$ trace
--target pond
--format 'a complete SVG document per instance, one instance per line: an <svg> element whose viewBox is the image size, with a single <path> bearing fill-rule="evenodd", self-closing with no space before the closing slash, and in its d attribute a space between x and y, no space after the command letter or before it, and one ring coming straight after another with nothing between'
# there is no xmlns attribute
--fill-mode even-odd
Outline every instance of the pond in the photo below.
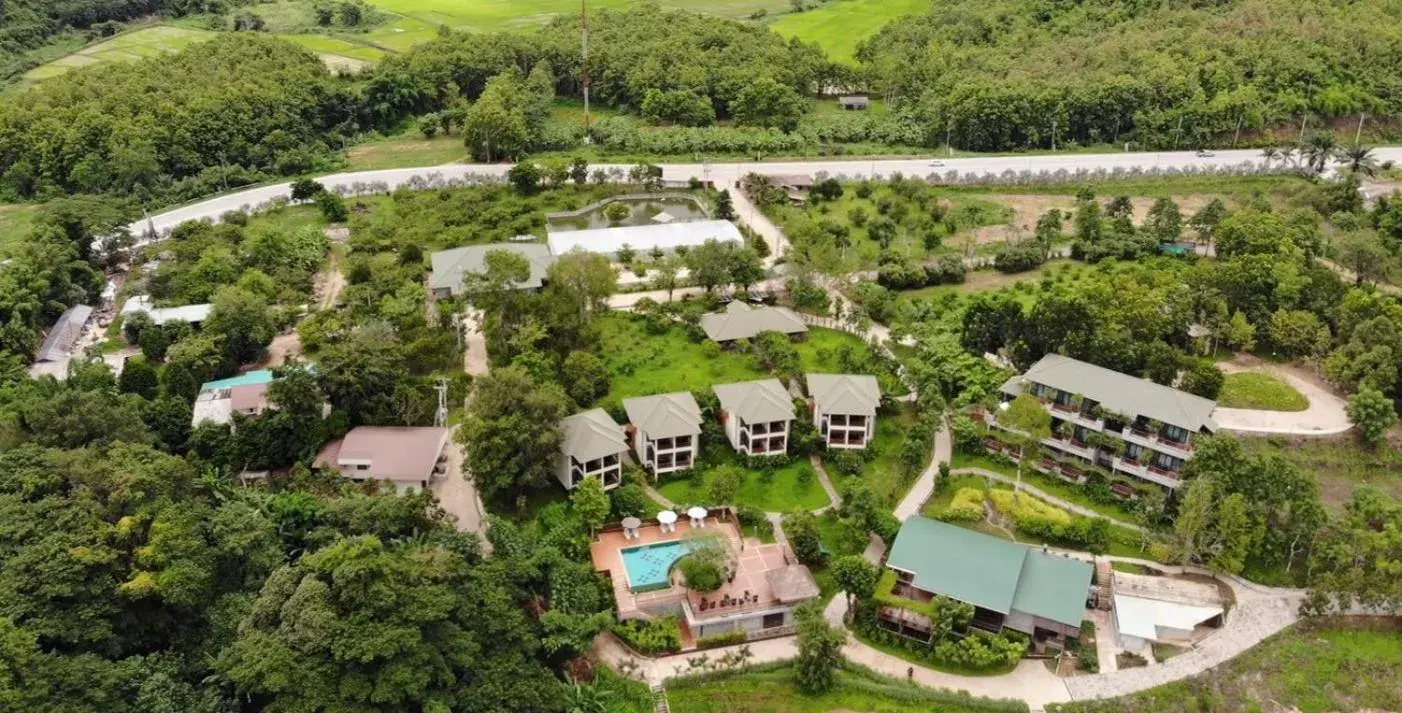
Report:
<svg viewBox="0 0 1402 713"><path fill-rule="evenodd" d="M548 214L547 219L550 228L554 230L578 230L628 226L637 226L673 222L682 222L708 219L708 215L696 198L689 196L674 196L618 197L595 203L578 210ZM606 212L615 204L628 207L627 217L611 221Z"/></svg>

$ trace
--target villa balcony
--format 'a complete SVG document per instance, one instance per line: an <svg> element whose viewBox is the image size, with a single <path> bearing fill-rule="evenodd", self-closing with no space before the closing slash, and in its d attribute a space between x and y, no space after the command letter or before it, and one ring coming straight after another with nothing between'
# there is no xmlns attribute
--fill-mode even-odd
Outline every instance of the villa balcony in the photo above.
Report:
<svg viewBox="0 0 1402 713"><path fill-rule="evenodd" d="M1088 445L1071 439L1047 438L1040 441L1045 445L1053 448L1059 451L1080 457L1093 462L1094 452Z"/></svg>
<svg viewBox="0 0 1402 713"><path fill-rule="evenodd" d="M1130 427L1124 430L1122 434L1123 439L1132 443L1185 460L1190 459L1193 454L1193 445L1189 442L1174 441L1159 434L1155 434L1145 430Z"/></svg>
<svg viewBox="0 0 1402 713"><path fill-rule="evenodd" d="M1114 470L1151 482L1170 488L1176 489L1181 483L1181 474L1153 466L1133 462L1120 458L1115 458L1113 462Z"/></svg>
<svg viewBox="0 0 1402 713"><path fill-rule="evenodd" d="M1044 407L1055 417L1091 430L1101 431L1105 428L1103 420L1098 419L1078 407L1060 404L1049 401L1043 401Z"/></svg>

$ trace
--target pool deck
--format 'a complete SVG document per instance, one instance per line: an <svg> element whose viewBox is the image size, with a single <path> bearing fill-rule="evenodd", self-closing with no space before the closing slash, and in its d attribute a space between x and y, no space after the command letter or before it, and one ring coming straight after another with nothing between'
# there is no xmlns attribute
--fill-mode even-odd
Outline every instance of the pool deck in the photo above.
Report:
<svg viewBox="0 0 1402 713"><path fill-rule="evenodd" d="M663 532L657 523L649 522L639 529L639 539L625 539L621 530L608 528L598 533L590 547L591 558L596 570L606 572L610 575L620 619L639 618L643 616L641 609L645 605L678 602L686 598L686 589L674 586L664 589L635 594L630 589L621 550L652 544L683 540L692 532L720 535L728 539L734 551L744 554L748 546L744 543L738 528L733 522L723 522L714 517L705 518L705 528L693 528L688 518L683 516L677 523L675 532Z"/></svg>
<svg viewBox="0 0 1402 713"><path fill-rule="evenodd" d="M685 518L677 524L675 532L663 532L656 523L647 523L639 531L639 539L625 539L621 530L608 528L597 534L591 545L591 559L597 570L609 573L620 619L647 618L646 609L658 605L687 603L689 609L698 620L724 617L774 607L781 603L769 580L769 572L787 568L794 561L783 544L762 544L754 538L744 539L735 521L723 521L708 516L705 528L693 528ZM705 594L692 592L680 585L639 593L630 590L622 551L646 545L684 540L694 532L726 537L736 558L734 576L717 591ZM723 606L712 605L728 599L733 602Z"/></svg>

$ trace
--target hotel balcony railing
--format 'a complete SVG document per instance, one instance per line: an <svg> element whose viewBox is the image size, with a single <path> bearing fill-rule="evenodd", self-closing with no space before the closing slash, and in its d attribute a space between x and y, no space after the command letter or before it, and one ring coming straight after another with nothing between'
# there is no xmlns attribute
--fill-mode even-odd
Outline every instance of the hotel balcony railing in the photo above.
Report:
<svg viewBox="0 0 1402 713"><path fill-rule="evenodd" d="M1141 479L1171 488L1177 488L1181 483L1181 474L1154 466L1134 462L1119 458L1115 458L1113 462L1113 468L1118 471Z"/></svg>

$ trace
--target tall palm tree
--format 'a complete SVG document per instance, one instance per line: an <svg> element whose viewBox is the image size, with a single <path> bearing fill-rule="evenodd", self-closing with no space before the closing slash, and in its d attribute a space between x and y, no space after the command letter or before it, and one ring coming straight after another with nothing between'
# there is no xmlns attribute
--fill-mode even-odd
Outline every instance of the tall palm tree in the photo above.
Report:
<svg viewBox="0 0 1402 713"><path fill-rule="evenodd" d="M1340 151L1339 156L1344 164L1346 169L1354 173L1365 175L1369 177L1375 177L1380 169L1380 165L1371 147L1356 146Z"/></svg>
<svg viewBox="0 0 1402 713"><path fill-rule="evenodd" d="M1334 156L1337 149L1337 144L1332 134L1323 132L1316 132L1306 140L1301 150L1302 156L1309 170L1316 174L1323 173L1328 163Z"/></svg>
<svg viewBox="0 0 1402 713"><path fill-rule="evenodd" d="M1261 154L1266 167L1269 168L1276 159L1281 157L1281 152L1277 147L1269 146L1262 150Z"/></svg>

